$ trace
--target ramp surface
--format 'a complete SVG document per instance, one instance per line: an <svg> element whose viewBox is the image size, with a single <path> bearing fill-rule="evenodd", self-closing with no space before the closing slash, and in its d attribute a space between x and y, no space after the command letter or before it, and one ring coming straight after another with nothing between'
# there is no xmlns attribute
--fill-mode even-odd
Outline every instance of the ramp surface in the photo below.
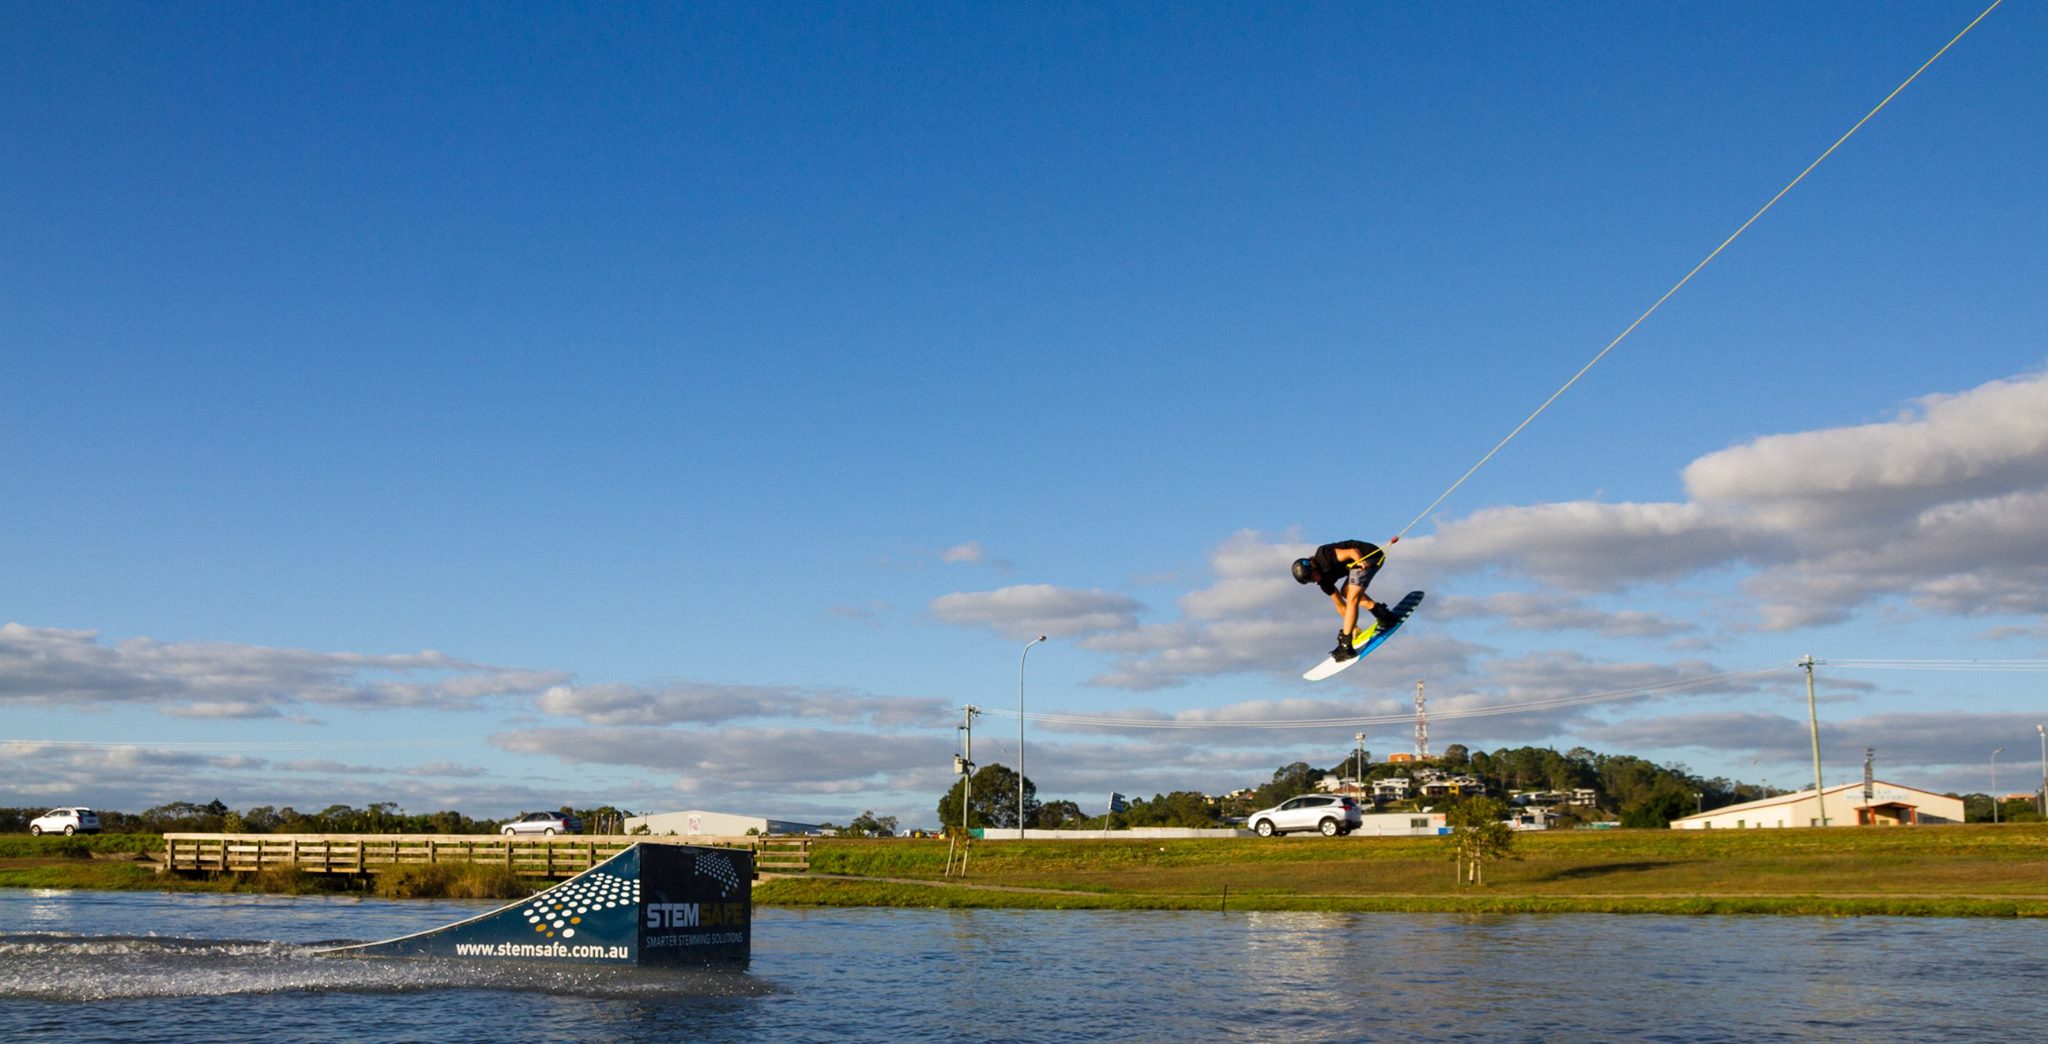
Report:
<svg viewBox="0 0 2048 1044"><path fill-rule="evenodd" d="M389 940L320 950L320 955L343 956L575 962L629 966L747 961L750 953L752 854L744 850L641 843L570 879L515 904L447 926Z"/></svg>

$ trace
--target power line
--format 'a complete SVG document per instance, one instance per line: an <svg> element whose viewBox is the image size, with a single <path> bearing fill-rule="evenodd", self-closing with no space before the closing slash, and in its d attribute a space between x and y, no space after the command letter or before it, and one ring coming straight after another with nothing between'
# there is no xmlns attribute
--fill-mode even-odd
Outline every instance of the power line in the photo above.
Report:
<svg viewBox="0 0 2048 1044"><path fill-rule="evenodd" d="M2032 659L2000 660L1960 659L1815 659L1816 664L1850 669L1891 670L1959 671L1991 671L2024 672L2048 671L2048 660Z"/></svg>
<svg viewBox="0 0 2048 1044"><path fill-rule="evenodd" d="M1028 720L1048 724L1108 728L1205 730L1230 729L1314 729L1399 724L1413 721L1412 713L1305 719L1234 720L1228 721L1112 717L1033 712L1025 715ZM1458 720L1530 712L1624 700L1642 696L1707 686L1715 683L1769 674L1785 669L1781 664L1770 667L1718 674L1611 691L1571 695L1475 708L1430 711L1433 718ZM984 713L994 716L1011 716L1016 713L987 708Z"/></svg>

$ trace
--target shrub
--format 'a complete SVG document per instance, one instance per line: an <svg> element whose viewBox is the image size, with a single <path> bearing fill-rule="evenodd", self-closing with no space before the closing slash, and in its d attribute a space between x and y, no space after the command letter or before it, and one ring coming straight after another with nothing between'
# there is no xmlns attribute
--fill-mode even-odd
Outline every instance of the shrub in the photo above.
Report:
<svg viewBox="0 0 2048 1044"><path fill-rule="evenodd" d="M279 866L269 867L247 876L248 883L260 892L278 894L300 895L336 891L346 887L347 878L342 876L315 874L298 867Z"/></svg>
<svg viewBox="0 0 2048 1044"><path fill-rule="evenodd" d="M431 864L420 863L394 866L375 876L375 894L389 898L424 898L503 899L524 898L538 890L534 884L500 865L463 863Z"/></svg>

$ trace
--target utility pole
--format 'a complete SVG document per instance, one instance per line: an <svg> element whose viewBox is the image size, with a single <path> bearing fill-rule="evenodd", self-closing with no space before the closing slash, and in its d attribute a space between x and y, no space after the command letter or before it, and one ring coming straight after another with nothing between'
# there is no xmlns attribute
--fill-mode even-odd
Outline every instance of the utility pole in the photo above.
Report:
<svg viewBox="0 0 2048 1044"><path fill-rule="evenodd" d="M1828 824L1828 820L1823 783L1813 674L1815 659L1809 654L1798 663L1805 669L1810 724L1816 800L1819 804L1819 825L1825 828ZM2044 765L2048 765L2048 757L2044 757Z"/></svg>
<svg viewBox="0 0 2048 1044"><path fill-rule="evenodd" d="M963 760L964 767L962 812L963 820L963 837L970 830L971 800L971 782L975 765L972 759L972 721L980 708L970 704L964 708L964 722L961 727L964 733Z"/></svg>
<svg viewBox="0 0 2048 1044"><path fill-rule="evenodd" d="M2048 816L2048 725L2037 724L2037 732L2041 733L2042 739L2042 783L2039 798L2039 807L2044 816Z"/></svg>
<svg viewBox="0 0 2048 1044"><path fill-rule="evenodd" d="M1362 789L1363 780L1364 752L1363 747L1364 733L1360 732L1354 735L1357 746L1354 762L1354 779Z"/></svg>
<svg viewBox="0 0 2048 1044"><path fill-rule="evenodd" d="M954 853L957 847L959 856L958 873L964 878L967 872L967 855L969 846L971 815L971 781L975 766L972 760L972 724L974 716L980 712L979 708L971 704L965 706L963 724L957 728L963 733L963 754L955 756L955 769L962 777L962 832L949 846L945 875L951 876L954 866Z"/></svg>

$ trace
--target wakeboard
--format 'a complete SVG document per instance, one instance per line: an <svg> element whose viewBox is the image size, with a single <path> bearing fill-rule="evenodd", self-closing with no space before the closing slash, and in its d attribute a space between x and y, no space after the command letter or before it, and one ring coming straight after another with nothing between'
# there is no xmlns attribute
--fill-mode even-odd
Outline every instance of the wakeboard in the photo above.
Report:
<svg viewBox="0 0 2048 1044"><path fill-rule="evenodd" d="M1410 591L1391 610L1397 619L1392 625L1384 627L1360 628L1352 639L1358 655L1341 661L1329 656L1303 674L1303 679L1311 681L1319 681L1335 675L1363 659L1382 644L1398 630L1424 599L1424 591ZM1372 618L1361 613L1362 623Z"/></svg>

